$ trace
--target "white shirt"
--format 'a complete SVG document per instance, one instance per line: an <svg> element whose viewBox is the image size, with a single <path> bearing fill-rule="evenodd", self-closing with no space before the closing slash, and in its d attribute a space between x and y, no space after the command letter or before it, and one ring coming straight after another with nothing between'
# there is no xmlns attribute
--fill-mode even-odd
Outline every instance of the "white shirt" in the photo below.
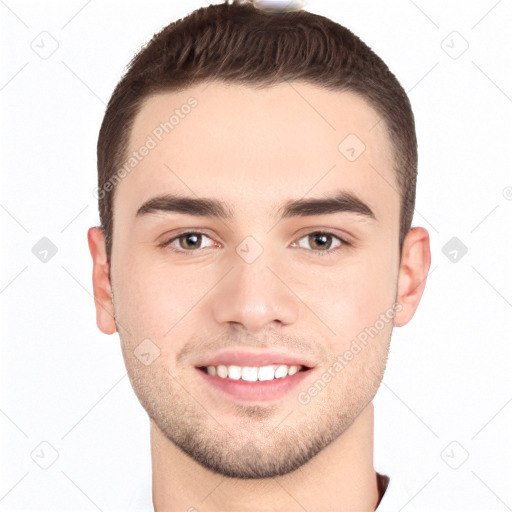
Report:
<svg viewBox="0 0 512 512"><path fill-rule="evenodd" d="M387 488L375 512L396 512L402 508L412 498L411 494L407 492L400 481L396 478L390 478ZM151 480L145 484L136 488L127 506L123 510L142 512L154 512L152 501L152 495ZM406 510L409 512L415 511L411 503Z"/></svg>

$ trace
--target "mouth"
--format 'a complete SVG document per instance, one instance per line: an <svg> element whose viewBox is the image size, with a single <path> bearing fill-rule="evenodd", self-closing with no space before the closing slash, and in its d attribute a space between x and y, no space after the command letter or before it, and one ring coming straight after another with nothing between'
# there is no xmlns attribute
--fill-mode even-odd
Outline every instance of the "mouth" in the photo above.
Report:
<svg viewBox="0 0 512 512"><path fill-rule="evenodd" d="M289 394L312 372L313 368L303 365L272 364L263 366L212 365L195 367L203 381L216 395L220 394L225 398L234 399L242 401L268 401L282 399Z"/></svg>
<svg viewBox="0 0 512 512"><path fill-rule="evenodd" d="M218 365L201 366L197 368L210 376L234 380L241 380L246 382L267 381L284 378L308 370L312 368L302 365L273 364L275 365L257 366Z"/></svg>

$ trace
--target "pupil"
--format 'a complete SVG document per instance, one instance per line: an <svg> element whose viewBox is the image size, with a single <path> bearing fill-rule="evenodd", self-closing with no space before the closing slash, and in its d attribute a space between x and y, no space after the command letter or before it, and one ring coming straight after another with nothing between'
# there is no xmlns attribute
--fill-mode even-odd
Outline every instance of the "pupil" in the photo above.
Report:
<svg viewBox="0 0 512 512"><path fill-rule="evenodd" d="M320 246L321 248L325 248L326 247L326 243L325 240L331 235L326 234L316 233L309 236L312 237L315 243L316 244L319 238L323 239L323 242L320 242ZM330 247L330 243L328 243L327 246L328 249ZM324 245L321 244L323 243Z"/></svg>
<svg viewBox="0 0 512 512"><path fill-rule="evenodd" d="M186 234L184 238L186 241L187 248L190 248L190 245L192 245L193 246L198 244L199 236L201 235L195 234ZM193 240L191 244L188 243L192 238Z"/></svg>

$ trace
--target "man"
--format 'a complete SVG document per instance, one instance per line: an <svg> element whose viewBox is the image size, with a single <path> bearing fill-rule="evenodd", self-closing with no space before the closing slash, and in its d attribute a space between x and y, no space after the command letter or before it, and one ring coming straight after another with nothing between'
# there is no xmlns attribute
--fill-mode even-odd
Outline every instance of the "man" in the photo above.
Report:
<svg viewBox="0 0 512 512"><path fill-rule="evenodd" d="M153 506L156 511L382 511L399 509L395 478L377 474L373 466L373 399L383 377L393 327L407 324L419 306L430 264L429 234L423 227L411 227L415 198L417 154L413 113L404 90L380 58L352 33L332 20L306 12L269 12L244 3L203 7L157 33L132 61L108 104L98 141L98 192L101 226L88 230L98 328L107 335L118 331L130 383L150 419Z"/></svg>

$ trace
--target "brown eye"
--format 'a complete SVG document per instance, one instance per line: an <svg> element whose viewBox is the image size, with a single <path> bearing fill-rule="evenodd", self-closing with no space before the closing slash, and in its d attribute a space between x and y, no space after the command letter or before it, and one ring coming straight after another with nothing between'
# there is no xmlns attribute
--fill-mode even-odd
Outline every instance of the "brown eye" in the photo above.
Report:
<svg viewBox="0 0 512 512"><path fill-rule="evenodd" d="M316 231L311 233L310 233L299 239L298 244L299 247L308 249L309 248L314 252L320 255L330 255L342 246L351 244L330 232Z"/></svg>
<svg viewBox="0 0 512 512"><path fill-rule="evenodd" d="M203 235L198 233L186 233L188 234L181 235L176 239L180 241L180 248L185 249L195 249L200 248L201 244L201 240Z"/></svg>
<svg viewBox="0 0 512 512"><path fill-rule="evenodd" d="M163 248L169 246L173 251L187 254L197 252L202 249L212 246L214 244L207 245L203 245L204 240L211 240L206 234L199 232L187 232L179 235L162 244Z"/></svg>
<svg viewBox="0 0 512 512"><path fill-rule="evenodd" d="M332 235L328 234L320 233L316 233L308 235L308 241L311 245L313 249L330 249L332 245Z"/></svg>

